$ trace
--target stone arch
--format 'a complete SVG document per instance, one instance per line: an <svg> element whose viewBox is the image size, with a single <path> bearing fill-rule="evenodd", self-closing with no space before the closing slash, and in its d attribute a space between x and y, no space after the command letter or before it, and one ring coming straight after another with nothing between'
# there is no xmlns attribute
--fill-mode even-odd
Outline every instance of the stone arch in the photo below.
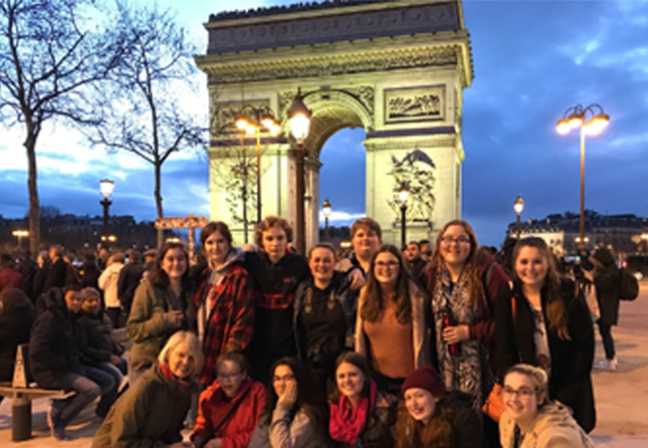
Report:
<svg viewBox="0 0 648 448"><path fill-rule="evenodd" d="M320 198L318 190L319 156L324 143L336 132L345 127L363 127L366 133L366 213L381 224L384 242L398 243L402 224L393 204L397 183L417 180L418 193L409 200L418 201L415 213L407 215L408 239L432 238L435 230L445 222L461 215L461 169L464 153L461 139L463 92L472 82L473 72L469 34L464 25L461 2L457 0L419 0L415 2L376 0L372 2L339 2L223 13L212 17L205 26L209 35L207 54L196 57L197 64L208 76L212 113L224 105L241 104L243 95L251 103L267 105L276 112L284 131L280 136L263 135L263 214L279 214L295 222L295 167L288 130L287 111L299 87L305 96L305 103L313 112L310 136L306 142L307 192L310 186L310 207L307 211L307 246L316 242ZM230 130L229 134L212 134L209 149L211 178L217 178L214 168L230 162L221 145L239 138ZM223 209L224 192L221 187L210 186L212 216L227 220L227 211Z"/></svg>

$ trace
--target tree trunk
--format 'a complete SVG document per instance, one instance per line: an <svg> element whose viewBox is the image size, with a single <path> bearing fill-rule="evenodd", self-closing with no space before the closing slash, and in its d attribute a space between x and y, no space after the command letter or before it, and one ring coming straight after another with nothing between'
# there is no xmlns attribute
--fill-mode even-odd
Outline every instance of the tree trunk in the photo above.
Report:
<svg viewBox="0 0 648 448"><path fill-rule="evenodd" d="M161 195L161 171L162 163L156 156L154 167L155 165L155 189L154 194L156 203L157 213L158 218L164 218L162 203L163 199ZM158 250L162 246L164 242L163 229L157 229L157 242Z"/></svg>
<svg viewBox="0 0 648 448"><path fill-rule="evenodd" d="M33 124L28 121L27 126L27 137L25 140L24 145L27 151L28 163L28 180L29 210L28 214L29 220L29 244L32 257L37 257L39 249L40 239L40 228L39 215L40 209L37 185L37 175L35 147L36 143L36 135Z"/></svg>

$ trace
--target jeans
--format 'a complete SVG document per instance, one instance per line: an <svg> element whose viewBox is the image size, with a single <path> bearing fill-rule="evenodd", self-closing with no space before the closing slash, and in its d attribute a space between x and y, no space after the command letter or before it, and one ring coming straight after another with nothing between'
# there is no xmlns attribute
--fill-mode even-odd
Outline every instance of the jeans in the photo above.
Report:
<svg viewBox="0 0 648 448"><path fill-rule="evenodd" d="M52 406L60 412L56 423L59 428L64 429L86 406L94 401L101 393L101 388L94 382L88 378L77 373L72 372L59 377L53 385L62 389L77 392L73 395L65 399L56 399L52 400Z"/></svg>
<svg viewBox="0 0 648 448"><path fill-rule="evenodd" d="M598 323L599 331L602 338L606 359L611 360L615 358L615 350L614 341L611 334L611 325L605 324L599 320Z"/></svg>
<svg viewBox="0 0 648 448"><path fill-rule="evenodd" d="M96 413L101 416L105 416L106 415L117 398L119 384L115 380L113 376L100 368L86 365L84 368L87 377L98 385L101 389L101 398L97 406Z"/></svg>

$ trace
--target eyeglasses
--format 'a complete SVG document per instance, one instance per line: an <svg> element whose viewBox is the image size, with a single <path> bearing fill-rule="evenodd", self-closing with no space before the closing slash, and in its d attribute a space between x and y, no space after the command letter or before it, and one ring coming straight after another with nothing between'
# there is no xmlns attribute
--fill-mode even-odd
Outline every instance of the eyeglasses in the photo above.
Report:
<svg viewBox="0 0 648 448"><path fill-rule="evenodd" d="M235 372L237 373L220 374L216 375L219 380L226 380L230 379L235 378L240 375L241 375L242 372Z"/></svg>
<svg viewBox="0 0 648 448"><path fill-rule="evenodd" d="M379 261L375 263L375 267L383 269L386 267L393 268L397 267L401 264L397 261L391 261L387 262Z"/></svg>
<svg viewBox="0 0 648 448"><path fill-rule="evenodd" d="M449 245L453 243L460 244L470 244L471 241L469 237L465 236L462 236L455 238L451 236L445 236L442 238L442 242Z"/></svg>
<svg viewBox="0 0 648 448"><path fill-rule="evenodd" d="M503 392L502 390L503 395L510 396L516 395L521 398L529 398L530 396L535 394L535 391L527 387L522 387L516 390L508 386L503 388Z"/></svg>
<svg viewBox="0 0 648 448"><path fill-rule="evenodd" d="M283 383L291 381L295 379L295 376L292 374L288 374L282 377L277 376L273 376L272 380L273 382L274 383L285 382Z"/></svg>

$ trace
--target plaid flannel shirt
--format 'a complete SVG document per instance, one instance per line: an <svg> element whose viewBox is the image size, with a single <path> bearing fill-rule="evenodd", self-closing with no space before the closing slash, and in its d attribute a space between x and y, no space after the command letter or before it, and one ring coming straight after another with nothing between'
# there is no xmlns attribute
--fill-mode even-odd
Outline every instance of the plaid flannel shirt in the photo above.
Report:
<svg viewBox="0 0 648 448"><path fill-rule="evenodd" d="M255 313L253 288L249 274L241 264L236 263L228 268L223 279L219 285L213 285L207 282L209 275L205 275L194 297L194 302L197 309L200 304L208 303L207 297L211 299L212 309L208 311L208 319L205 325L203 344L205 359L204 369L200 380L203 385L210 385L216 377L216 360L220 354L230 351L243 351L251 340Z"/></svg>

